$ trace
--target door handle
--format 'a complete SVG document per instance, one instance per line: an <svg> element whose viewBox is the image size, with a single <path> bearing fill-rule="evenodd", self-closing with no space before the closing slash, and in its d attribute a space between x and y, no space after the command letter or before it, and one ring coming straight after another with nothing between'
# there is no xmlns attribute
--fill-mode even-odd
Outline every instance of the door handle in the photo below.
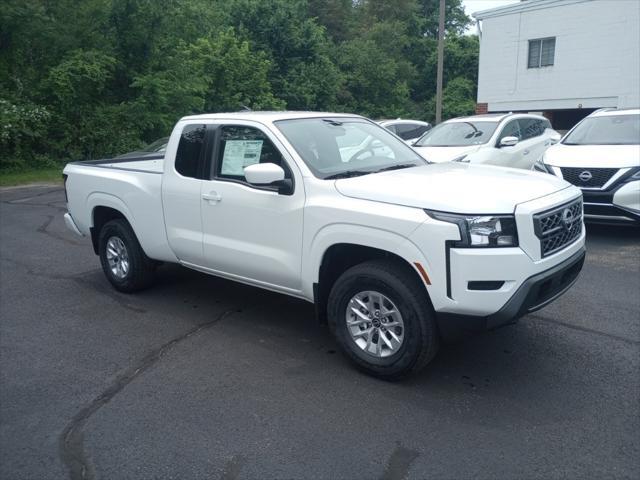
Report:
<svg viewBox="0 0 640 480"><path fill-rule="evenodd" d="M531 152L527 149L523 151L523 155L527 155Z"/></svg>
<svg viewBox="0 0 640 480"><path fill-rule="evenodd" d="M211 192L207 194L202 194L202 198L210 203L214 204L219 202L222 200L222 196L216 192Z"/></svg>

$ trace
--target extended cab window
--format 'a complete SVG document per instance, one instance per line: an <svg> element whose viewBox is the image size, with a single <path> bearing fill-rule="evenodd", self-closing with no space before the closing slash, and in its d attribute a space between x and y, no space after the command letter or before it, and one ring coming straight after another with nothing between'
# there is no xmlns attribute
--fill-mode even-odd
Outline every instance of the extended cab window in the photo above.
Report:
<svg viewBox="0 0 640 480"><path fill-rule="evenodd" d="M522 118L518 120L522 134L522 139L524 140L537 137L544 134L545 128L545 121L541 119L529 118Z"/></svg>
<svg viewBox="0 0 640 480"><path fill-rule="evenodd" d="M175 168L177 172L186 177L200 178L200 168L206 129L206 126L202 124L192 124L184 127L180 139L175 161Z"/></svg>
<svg viewBox="0 0 640 480"><path fill-rule="evenodd" d="M256 128L243 126L223 126L220 132L220 146L216 168L215 176L219 178L226 178L245 182L244 168L250 165L258 163L273 163L282 167L285 171L285 178L291 178L291 174L278 149L265 134Z"/></svg>

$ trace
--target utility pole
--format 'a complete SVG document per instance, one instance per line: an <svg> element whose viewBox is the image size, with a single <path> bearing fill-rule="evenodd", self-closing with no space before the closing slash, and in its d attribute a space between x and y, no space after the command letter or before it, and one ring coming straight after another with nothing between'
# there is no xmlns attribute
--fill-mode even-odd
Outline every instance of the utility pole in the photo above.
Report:
<svg viewBox="0 0 640 480"><path fill-rule="evenodd" d="M436 118L435 123L439 124L442 119L443 81L443 67L444 45L445 6L445 0L440 0L439 9L438 47L437 70L436 110Z"/></svg>

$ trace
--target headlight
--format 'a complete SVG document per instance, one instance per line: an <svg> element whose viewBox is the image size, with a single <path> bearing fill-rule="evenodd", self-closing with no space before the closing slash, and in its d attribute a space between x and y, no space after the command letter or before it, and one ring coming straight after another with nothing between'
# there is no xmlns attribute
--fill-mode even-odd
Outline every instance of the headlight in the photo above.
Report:
<svg viewBox="0 0 640 480"><path fill-rule="evenodd" d="M640 180L640 168L636 168L634 173L633 173L625 179L625 182L635 181L636 180Z"/></svg>
<svg viewBox="0 0 640 480"><path fill-rule="evenodd" d="M454 243L454 247L514 247L518 246L518 239L515 218L513 215L496 216L470 215L458 215L425 210L426 213L433 218L438 220L457 224L460 230L461 240Z"/></svg>
<svg viewBox="0 0 640 480"><path fill-rule="evenodd" d="M469 163L470 161L467 154L464 154L453 159L450 161L458 162L462 162Z"/></svg>
<svg viewBox="0 0 640 480"><path fill-rule="evenodd" d="M545 173L551 174L553 175L554 173L551 168L547 166L544 162L544 157L542 157L534 162L533 166L533 170Z"/></svg>

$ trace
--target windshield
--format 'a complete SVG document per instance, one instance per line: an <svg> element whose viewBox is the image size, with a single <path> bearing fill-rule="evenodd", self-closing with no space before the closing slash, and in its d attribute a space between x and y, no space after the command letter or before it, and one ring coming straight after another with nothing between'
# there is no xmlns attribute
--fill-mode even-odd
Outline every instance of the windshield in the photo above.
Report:
<svg viewBox="0 0 640 480"><path fill-rule="evenodd" d="M487 143L497 128L498 122L474 121L462 122L461 121L442 123L426 133L415 143L415 146L444 147L457 147L477 145Z"/></svg>
<svg viewBox="0 0 640 480"><path fill-rule="evenodd" d="M169 138L170 137L164 137L153 142L146 146L142 151L149 152L158 152L160 153L165 151Z"/></svg>
<svg viewBox="0 0 640 480"><path fill-rule="evenodd" d="M640 144L640 114L629 114L625 115L610 115L586 118L573 129L567 136L562 143L566 145L636 145Z"/></svg>
<svg viewBox="0 0 640 480"><path fill-rule="evenodd" d="M357 118L308 118L276 121L275 123L315 175L320 178L337 178L342 175L372 173L386 169L410 167L428 163L405 144L383 128L366 120Z"/></svg>

